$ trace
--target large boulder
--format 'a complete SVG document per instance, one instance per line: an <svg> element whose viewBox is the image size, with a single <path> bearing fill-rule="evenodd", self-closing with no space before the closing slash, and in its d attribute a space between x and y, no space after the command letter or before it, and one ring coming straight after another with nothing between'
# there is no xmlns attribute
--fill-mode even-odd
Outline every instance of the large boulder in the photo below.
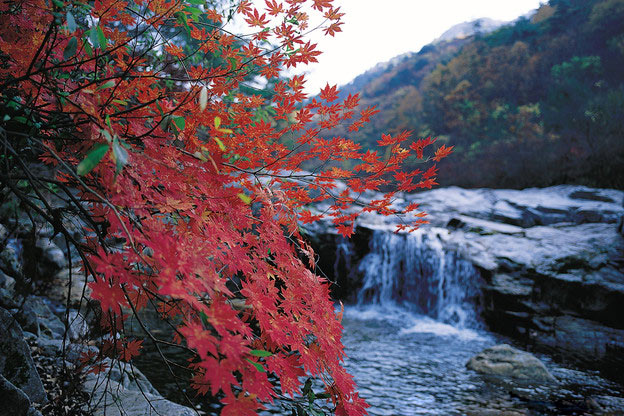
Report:
<svg viewBox="0 0 624 416"><path fill-rule="evenodd" d="M26 416L30 407L30 401L27 395L22 390L18 388L0 374L0 403L2 403L0 410L0 416Z"/></svg>
<svg viewBox="0 0 624 416"><path fill-rule="evenodd" d="M470 369L483 374L506 378L511 378L529 382L549 383L556 382L556 380L541 361L531 354L514 348L507 344L500 344L487 349L470 359L466 365Z"/></svg>
<svg viewBox="0 0 624 416"><path fill-rule="evenodd" d="M151 416L157 414L183 416L195 416L196 412L192 409L172 402L162 397L152 388L147 387L148 381L141 375L135 380L126 384L124 375L118 382L104 374L99 375L89 374L83 386L84 390L91 395L89 410L93 416Z"/></svg>
<svg viewBox="0 0 624 416"><path fill-rule="evenodd" d="M0 373L12 384L20 389L28 396L31 401L42 403L46 401L46 394L30 353L30 349L28 345L24 340L24 335L18 323L10 313L4 309L0 308L0 348Z"/></svg>

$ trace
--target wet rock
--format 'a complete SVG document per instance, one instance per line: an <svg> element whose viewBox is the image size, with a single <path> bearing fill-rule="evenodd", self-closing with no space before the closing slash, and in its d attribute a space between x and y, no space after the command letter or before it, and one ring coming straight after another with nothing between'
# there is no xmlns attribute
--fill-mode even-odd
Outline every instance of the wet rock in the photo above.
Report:
<svg viewBox="0 0 624 416"><path fill-rule="evenodd" d="M0 308L0 345L0 373L9 381L14 385L22 390L32 401L41 403L46 401L46 395L42 383L36 370L31 356L29 347L24 340L22 330L17 322L9 312Z"/></svg>
<svg viewBox="0 0 624 416"><path fill-rule="evenodd" d="M501 344L487 349L470 359L466 365L470 369L480 373L500 377L517 379L532 382L556 382L555 378L550 373L541 361L531 354L517 349L505 344Z"/></svg>
<svg viewBox="0 0 624 416"><path fill-rule="evenodd" d="M5 416L25 416L28 414L31 403L27 395L0 374L0 401L1 405L0 410L0 415Z"/></svg>

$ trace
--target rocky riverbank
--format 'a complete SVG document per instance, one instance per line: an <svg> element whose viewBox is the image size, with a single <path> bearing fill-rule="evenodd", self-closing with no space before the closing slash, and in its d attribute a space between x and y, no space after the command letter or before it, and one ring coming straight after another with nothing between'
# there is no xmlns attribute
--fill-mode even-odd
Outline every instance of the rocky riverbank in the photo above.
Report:
<svg viewBox="0 0 624 416"><path fill-rule="evenodd" d="M105 357L101 373L88 372L86 357L97 357L100 351L95 331L99 307L89 300L85 278L78 268L71 268L68 259L49 233L43 228L37 230L33 246L36 252L25 254L25 239L32 239L32 233L23 234L24 228L14 225L0 226L0 338L0 416L74 415L139 416L156 414L195 415L195 411L164 399L139 369L129 363L113 362ZM37 273L37 279L32 278L29 273Z"/></svg>
<svg viewBox="0 0 624 416"><path fill-rule="evenodd" d="M620 191L571 186L558 186L544 189L504 190L444 188L398 198L397 204L418 202L432 223L422 229L421 240L440 245L445 253L451 253L473 265L479 276L473 282L480 294L472 301L486 325L493 331L510 336L529 349L545 350L556 357L575 361L589 367L602 369L614 378L621 378L624 368L624 242L622 227L624 193ZM363 217L351 240L343 240L326 224L318 224L309 228L310 239L320 256L320 268L329 278L338 281L336 296L352 301L362 287L363 270L361 262L371 250L371 237L382 230L391 233L393 220L373 215ZM405 299L406 295L396 290L395 296Z"/></svg>

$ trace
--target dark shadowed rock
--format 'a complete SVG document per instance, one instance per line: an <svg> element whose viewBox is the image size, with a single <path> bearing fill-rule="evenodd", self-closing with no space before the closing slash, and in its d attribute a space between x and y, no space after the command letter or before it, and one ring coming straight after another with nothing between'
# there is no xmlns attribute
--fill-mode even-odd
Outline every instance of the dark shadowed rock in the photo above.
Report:
<svg viewBox="0 0 624 416"><path fill-rule="evenodd" d="M483 374L506 378L512 378L522 380L529 382L556 382L555 378L550 373L541 361L531 354L517 349L505 344L501 344L487 349L470 359L466 365L470 369Z"/></svg>
<svg viewBox="0 0 624 416"><path fill-rule="evenodd" d="M65 331L65 326L61 320L54 314L42 298L34 296L29 296L21 307L17 311L17 317L20 324L24 330L50 338L62 338Z"/></svg>
<svg viewBox="0 0 624 416"><path fill-rule="evenodd" d="M42 403L46 401L46 394L33 362L28 344L24 340L22 331L18 323L8 311L0 308L0 347L0 373L9 381L14 385L22 390L32 401Z"/></svg>
<svg viewBox="0 0 624 416"><path fill-rule="evenodd" d="M0 374L0 416L26 416L29 410L30 405L30 401L27 395Z"/></svg>
<svg viewBox="0 0 624 416"><path fill-rule="evenodd" d="M46 237L40 237L36 243L36 247L41 251L40 266L42 275L52 275L65 267L67 263L64 251L59 248L53 241Z"/></svg>

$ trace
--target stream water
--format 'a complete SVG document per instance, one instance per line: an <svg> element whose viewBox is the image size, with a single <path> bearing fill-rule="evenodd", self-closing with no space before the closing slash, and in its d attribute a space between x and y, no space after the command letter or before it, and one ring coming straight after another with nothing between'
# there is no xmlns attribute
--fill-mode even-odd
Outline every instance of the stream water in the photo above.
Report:
<svg viewBox="0 0 624 416"><path fill-rule="evenodd" d="M371 406L368 410L370 415L549 415L581 415L606 414L594 407L594 402L607 403L598 406L623 410L610 415L624 414L624 403L621 387L587 371L579 371L557 365L546 357L540 357L560 383L552 386L539 386L521 385L484 377L466 368L465 363L474 355L486 348L506 341L482 329L459 328L422 315L418 315L404 309L379 306L357 306L345 307L343 340L348 356L346 366L353 375L361 393Z"/></svg>
<svg viewBox="0 0 624 416"><path fill-rule="evenodd" d="M370 415L576 415L601 414L599 400L610 402L605 407L624 409L621 387L611 383L590 372L561 367L545 357L541 357L560 383L553 386L532 386L485 378L466 368L467 361L485 348L508 341L487 331L479 318L480 309L479 274L473 266L453 253L445 252L436 231L422 229L410 235L398 235L385 231L374 231L369 243L369 251L356 266L362 277L362 287L357 294L357 305L346 306L343 322L344 328L343 342L349 357L346 364L358 384L361 395L368 399ZM336 259L351 264L351 259ZM348 251L342 250L341 255L348 256Z"/></svg>
<svg viewBox="0 0 624 416"><path fill-rule="evenodd" d="M337 260L356 268L362 277L362 287L357 294L357 303L345 306L343 342L348 356L345 364L354 377L361 395L368 400L370 415L504 415L508 416L601 415L624 415L624 394L621 386L612 383L591 372L577 370L555 364L548 357L539 356L560 383L549 386L533 386L486 378L466 368L465 363L473 356L488 347L508 341L487 331L479 320L480 302L476 279L481 278L471 264L450 253L443 252L438 235L434 232L420 231L405 237L384 231L374 232L369 245L371 251L355 264L346 245L338 245ZM174 386L165 378L161 384L156 380L156 387L175 400ZM150 378L158 377L159 368L144 368ZM285 414L283 408L272 407L267 414ZM209 415L211 407L203 408Z"/></svg>

